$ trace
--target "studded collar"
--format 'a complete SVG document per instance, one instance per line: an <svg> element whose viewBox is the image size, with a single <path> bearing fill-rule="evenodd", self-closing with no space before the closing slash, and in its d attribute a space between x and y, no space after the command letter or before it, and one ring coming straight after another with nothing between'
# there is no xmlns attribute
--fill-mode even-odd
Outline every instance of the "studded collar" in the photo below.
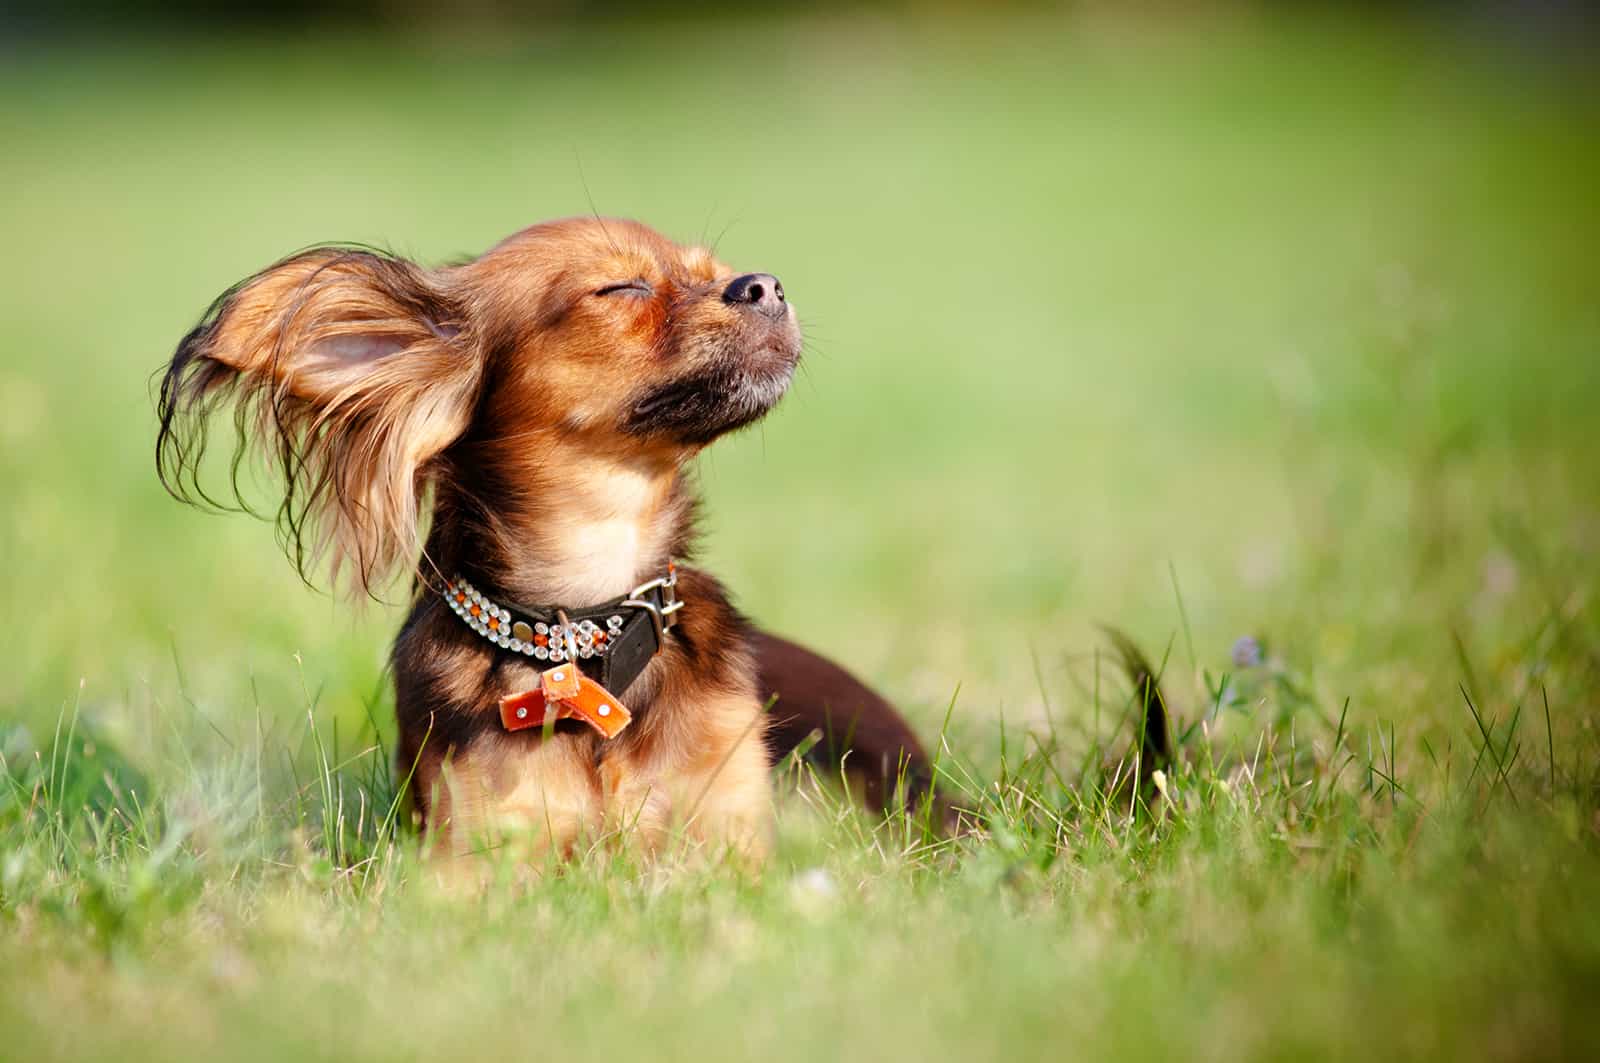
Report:
<svg viewBox="0 0 1600 1063"><path fill-rule="evenodd" d="M460 576L446 582L442 592L447 604L474 632L505 651L541 663L556 664L571 660L613 695L620 696L637 678L652 657L659 653L683 603L676 596L677 575L675 565L669 564L667 574L640 585L628 594L597 606L568 609L559 606L521 607L492 598Z"/></svg>

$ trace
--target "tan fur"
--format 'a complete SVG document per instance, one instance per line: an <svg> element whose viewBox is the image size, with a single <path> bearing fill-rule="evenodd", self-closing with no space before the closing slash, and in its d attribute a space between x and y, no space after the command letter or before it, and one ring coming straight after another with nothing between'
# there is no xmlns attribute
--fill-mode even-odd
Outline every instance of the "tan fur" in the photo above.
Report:
<svg viewBox="0 0 1600 1063"><path fill-rule="evenodd" d="M355 577L342 585L351 593L366 591L417 555L419 500L426 464L462 433L471 417L481 375L481 355L470 331L463 329L432 275L414 266L366 254L336 251L306 252L262 273L228 299L193 351L193 375L179 381L198 400L217 392L238 400L241 415L253 421L248 433L262 446L279 452L291 492L284 514L293 527L302 571L326 558L334 584L346 569Z"/></svg>

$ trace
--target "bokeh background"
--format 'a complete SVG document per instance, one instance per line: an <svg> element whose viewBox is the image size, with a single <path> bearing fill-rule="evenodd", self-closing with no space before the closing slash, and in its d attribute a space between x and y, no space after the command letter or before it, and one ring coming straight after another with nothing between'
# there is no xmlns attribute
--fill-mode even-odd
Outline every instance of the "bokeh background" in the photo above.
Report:
<svg viewBox="0 0 1600 1063"><path fill-rule="evenodd" d="M77 1L0 11L0 889L0 1029L21 1056L336 1058L759 1058L1298 1057L1595 1055L1600 699L1600 90L1593 21L1578 4L1363 5L585 5L366 3L248 7ZM398 607L355 608L298 582L265 522L177 505L154 476L151 380L216 293L289 251L329 239L377 244L431 263L473 254L532 221L593 212L634 217L783 280L809 336L802 375L774 416L702 458L707 561L757 620L838 656L948 745L990 813L983 834L940 847L784 782L777 854L764 882L657 880L599 863L461 908L435 908L410 834L373 826L392 797L386 654ZM1100 621L1124 627L1160 660L1186 747L1154 826L1080 785L1127 744Z"/></svg>
<svg viewBox="0 0 1600 1063"><path fill-rule="evenodd" d="M957 719L1031 714L1096 643L1092 621L1117 622L1158 649L1189 625L1184 667L1223 663L1235 637L1252 633L1327 679L1329 697L1407 713L1454 691L1458 639L1476 659L1528 636L1553 605L1589 600L1600 527L1600 301L1595 298L1600 175L1591 39L1577 9L1531 5L1420 9L829 7L810 12L486 6L451 15L422 5L355 5L278 20L153 5L14 13L0 66L0 232L0 411L6 647L0 697L6 715L49 722L72 698L107 716L178 692L212 713L301 711L303 682L333 717L364 718L381 676L394 610L356 610L299 586L263 522L202 514L168 501L153 476L150 377L217 292L286 252L326 239L373 242L430 263L475 253L525 223L590 211L641 218L679 239L715 241L726 262L781 275L810 337L803 376L764 426L711 450L700 470L709 503L705 555L760 621L833 650L930 724L960 684Z"/></svg>

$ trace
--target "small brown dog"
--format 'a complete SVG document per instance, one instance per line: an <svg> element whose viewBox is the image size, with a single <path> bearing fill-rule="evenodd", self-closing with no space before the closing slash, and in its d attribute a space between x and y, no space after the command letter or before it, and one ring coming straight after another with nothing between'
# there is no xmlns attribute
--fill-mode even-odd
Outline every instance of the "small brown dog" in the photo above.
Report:
<svg viewBox="0 0 1600 1063"><path fill-rule="evenodd" d="M604 837L631 836L653 851L670 837L759 858L770 844L770 761L817 733L817 755L848 764L873 801L928 791L932 770L915 736L889 705L836 666L789 642L751 630L709 573L675 564L691 552L695 503L684 468L706 444L761 417L784 395L801 353L801 334L782 287L769 273L732 273L703 248L681 247L636 222L578 218L529 227L467 263L431 271L385 253L333 247L298 253L227 291L179 346L161 382L158 470L177 497L206 499L197 479L210 410L233 402L241 447L253 440L277 458L287 487L279 518L301 574L323 559L353 591L371 593L403 566L416 565L413 605L392 649L399 729L397 760L426 828L458 853L517 834L561 856Z"/></svg>

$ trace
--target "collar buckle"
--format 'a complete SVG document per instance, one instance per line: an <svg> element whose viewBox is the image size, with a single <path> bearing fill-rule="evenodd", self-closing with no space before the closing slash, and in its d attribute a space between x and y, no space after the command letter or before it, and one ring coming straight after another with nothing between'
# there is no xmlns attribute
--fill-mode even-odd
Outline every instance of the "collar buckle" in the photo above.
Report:
<svg viewBox="0 0 1600 1063"><path fill-rule="evenodd" d="M668 574L663 577L658 577L636 587L618 605L646 610L649 615L655 629L658 656L665 646L664 633L676 624L675 615L682 607L684 603L676 597L677 573L675 563L669 563ZM658 605L647 596L659 589L662 604Z"/></svg>

